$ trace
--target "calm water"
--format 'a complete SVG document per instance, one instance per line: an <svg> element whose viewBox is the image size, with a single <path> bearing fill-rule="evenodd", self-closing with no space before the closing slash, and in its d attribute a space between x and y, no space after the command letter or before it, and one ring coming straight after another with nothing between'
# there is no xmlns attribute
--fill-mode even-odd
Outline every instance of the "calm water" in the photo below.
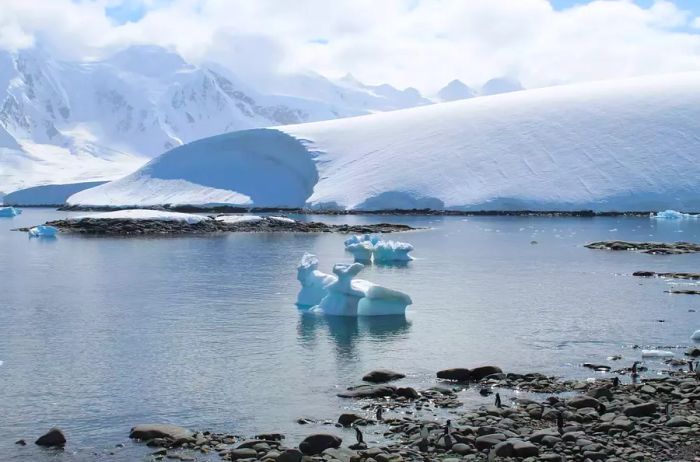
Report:
<svg viewBox="0 0 700 462"><path fill-rule="evenodd" d="M295 265L305 250L317 254L327 272L333 263L351 261L343 249L344 235L278 234L233 234L224 236L161 238L89 238L64 235L53 241L32 240L9 229L69 214L46 209L26 209L22 216L0 222L0 460L138 460L149 452L126 441L129 428L138 422L165 421L192 427L241 433L283 431L296 438L316 429L295 424L296 418L336 419L340 408L354 405L334 397L338 389L357 382L364 373L376 367L389 367L408 373L405 383L424 387L433 383L434 372L439 368L496 364L511 372L541 371L568 377L593 376L577 364L585 361L605 362L608 355L622 354L628 364L640 355L631 345L688 345L691 332L700 328L700 297L665 294L669 282L630 277L634 270L700 271L700 255L659 256L595 251L581 247L587 241L607 239L700 241L700 222L658 222L643 218L353 217L318 217L323 220L357 222L390 221L432 228L396 236L414 244L416 260L406 268L367 267L361 277L409 293L415 302L405 319L327 319L302 313L293 305L298 288ZM54 424L64 428L70 441L65 453L13 446L20 437L30 442ZM477 392L463 392L464 401L480 401ZM121 441L127 445L111 456L108 450Z"/></svg>

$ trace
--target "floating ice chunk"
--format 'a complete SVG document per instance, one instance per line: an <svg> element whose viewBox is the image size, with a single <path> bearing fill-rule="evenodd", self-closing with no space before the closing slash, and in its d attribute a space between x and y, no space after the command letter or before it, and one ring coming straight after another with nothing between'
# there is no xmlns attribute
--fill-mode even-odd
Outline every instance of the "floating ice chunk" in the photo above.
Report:
<svg viewBox="0 0 700 462"><path fill-rule="evenodd" d="M30 237L49 237L47 238L55 237L58 232L58 229L52 226L44 225L40 225L30 229L28 233Z"/></svg>
<svg viewBox="0 0 700 462"><path fill-rule="evenodd" d="M264 220L262 217L255 215L224 215L216 217L216 220L226 223L232 224L250 222L256 222Z"/></svg>
<svg viewBox="0 0 700 462"><path fill-rule="evenodd" d="M354 235L350 237L344 241L345 246L347 247L351 245L360 243L364 242L368 242L372 245L376 245L380 240L379 236L375 235L365 234L363 235Z"/></svg>
<svg viewBox="0 0 700 462"><path fill-rule="evenodd" d="M146 209L126 209L109 212L105 212L83 215L75 217L71 217L70 220L93 219L116 219L139 220L174 221L182 221L192 225L207 220L211 218L202 215Z"/></svg>
<svg viewBox="0 0 700 462"><path fill-rule="evenodd" d="M318 268L319 260L315 255L305 252L297 268L297 278L302 286L297 298L296 304L300 306L310 307L319 304L328 293L327 287L331 284L337 281L337 277L321 272Z"/></svg>
<svg viewBox="0 0 700 462"><path fill-rule="evenodd" d="M645 358L667 358L672 357L675 355L673 353L669 351L659 350L642 350L642 357Z"/></svg>
<svg viewBox="0 0 700 462"><path fill-rule="evenodd" d="M336 281L327 286L328 293L314 309L327 315L346 316L372 316L404 314L407 306L413 303L407 294L380 286L365 280L353 279L365 266L360 263L348 264L335 264L333 271L337 277Z"/></svg>
<svg viewBox="0 0 700 462"><path fill-rule="evenodd" d="M367 263L371 263L374 250L374 246L368 241L361 241L363 242L354 243L346 246L346 251L350 252L353 256L356 262Z"/></svg>
<svg viewBox="0 0 700 462"><path fill-rule="evenodd" d="M291 219L287 217L274 216L270 216L269 219L276 221L288 223L295 223L295 220Z"/></svg>
<svg viewBox="0 0 700 462"><path fill-rule="evenodd" d="M651 218L660 219L680 220L683 219L699 219L700 215L696 214L692 214L684 213L677 211L671 209L663 211L651 215Z"/></svg>
<svg viewBox="0 0 700 462"><path fill-rule="evenodd" d="M412 244L396 241L379 241L374 248L374 262L377 263L404 262L410 261L413 259L408 253L414 250Z"/></svg>
<svg viewBox="0 0 700 462"><path fill-rule="evenodd" d="M20 209L13 207L0 207L0 217L13 217L18 215L22 213L21 209Z"/></svg>
<svg viewBox="0 0 700 462"><path fill-rule="evenodd" d="M696 330L691 336L691 340L698 341L700 341L700 330Z"/></svg>

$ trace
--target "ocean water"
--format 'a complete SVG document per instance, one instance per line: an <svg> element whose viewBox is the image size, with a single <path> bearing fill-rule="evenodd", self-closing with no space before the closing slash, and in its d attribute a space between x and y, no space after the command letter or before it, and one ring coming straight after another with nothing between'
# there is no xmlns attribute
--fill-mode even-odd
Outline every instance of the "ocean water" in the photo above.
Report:
<svg viewBox="0 0 700 462"><path fill-rule="evenodd" d="M69 215L49 209L26 209L21 216L0 221L0 460L34 461L141 460L151 451L128 441L129 428L138 423L162 422L245 435L276 431L285 432L292 441L319 430L350 434L326 425L301 426L294 422L300 417L335 420L343 408L356 409L358 404L335 397L340 389L358 383L365 372L385 366L408 374L401 383L421 388L432 386L437 369L494 364L514 373L534 371L574 378L602 376L579 366L583 362L608 363L607 357L619 353L624 359L611 365L622 367L641 357L636 346L688 346L690 333L700 328L700 296L671 295L663 291L683 282L631 277L635 270L700 272L700 255L655 256L628 252L593 251L582 246L589 241L610 239L700 242L700 222L623 218L321 216L302 218L338 222L397 222L427 229L390 236L414 244L416 260L404 268L368 266L360 277L409 293L415 302L403 318L332 319L304 313L295 307L297 262L306 250L318 255L325 272L335 263L352 261L339 234L264 234L246 233L196 237L102 238L62 235L54 240L31 239L10 229ZM65 451L40 450L31 442L54 424L65 430L69 441ZM459 395L469 405L484 401L473 389ZM648 362L652 374L664 366L659 362ZM12 444L22 437L31 444L23 448Z"/></svg>

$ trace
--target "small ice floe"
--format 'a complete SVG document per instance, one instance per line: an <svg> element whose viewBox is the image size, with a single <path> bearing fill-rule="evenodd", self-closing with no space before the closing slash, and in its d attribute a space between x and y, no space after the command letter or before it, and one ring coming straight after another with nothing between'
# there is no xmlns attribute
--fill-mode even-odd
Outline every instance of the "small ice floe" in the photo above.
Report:
<svg viewBox="0 0 700 462"><path fill-rule="evenodd" d="M333 273L338 277L336 281L327 286L328 293L313 310L327 315L340 316L368 316L401 315L405 314L406 307L412 303L411 298L405 293L380 286L365 280L353 278L365 267L360 263L348 264L336 264L333 268Z"/></svg>
<svg viewBox="0 0 700 462"><path fill-rule="evenodd" d="M301 307L310 307L319 304L328 292L327 287L338 279L334 276L318 270L319 259L314 255L309 253L305 253L297 267L297 280L301 283L302 287L298 294L296 304Z"/></svg>
<svg viewBox="0 0 700 462"><path fill-rule="evenodd" d="M233 224L251 222L256 222L264 220L262 217L255 215L222 215L215 217L216 221L225 222L223 223Z"/></svg>
<svg viewBox="0 0 700 462"><path fill-rule="evenodd" d="M0 217L8 217L6 218L14 217L22 213L22 210L11 206L9 207L0 207Z"/></svg>
<svg viewBox="0 0 700 462"><path fill-rule="evenodd" d="M674 353L670 352L671 351L659 350L642 350L642 358L670 358L674 356Z"/></svg>
<svg viewBox="0 0 700 462"><path fill-rule="evenodd" d="M655 214L651 213L651 218L658 219L678 220L687 219L699 219L700 215L696 214L692 214L684 213L677 211L668 209L670 210L661 211Z"/></svg>
<svg viewBox="0 0 700 462"><path fill-rule="evenodd" d="M346 251L352 253L356 262L367 263L371 262L388 264L395 263L405 263L414 259L408 253L413 251L414 247L408 243L396 241L385 241L374 235L365 234L352 236L344 241Z"/></svg>
<svg viewBox="0 0 700 462"><path fill-rule="evenodd" d="M207 216L187 213L171 212L159 210L143 209L127 209L115 211L95 213L68 218L71 220L94 219L101 219L142 220L165 221L181 221L189 224L193 224L212 219Z"/></svg>
<svg viewBox="0 0 700 462"><path fill-rule="evenodd" d="M58 232L58 229L52 226L46 225L40 225L31 228L28 232L29 237L46 238L55 238Z"/></svg>
<svg viewBox="0 0 700 462"><path fill-rule="evenodd" d="M696 330L691 336L691 340L697 341L700 342L700 330Z"/></svg>

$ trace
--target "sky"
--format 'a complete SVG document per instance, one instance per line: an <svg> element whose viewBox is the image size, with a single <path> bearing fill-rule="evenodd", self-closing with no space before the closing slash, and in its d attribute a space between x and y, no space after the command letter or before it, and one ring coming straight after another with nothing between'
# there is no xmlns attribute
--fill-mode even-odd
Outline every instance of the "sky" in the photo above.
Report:
<svg viewBox="0 0 700 462"><path fill-rule="evenodd" d="M390 83L400 88L412 86L429 95L455 78L476 87L493 77L505 76L518 79L527 87L660 73L700 70L700 0L332 0L95 0L0 0L0 49L15 51L40 45L60 59L100 59L129 45L152 44L175 50L191 63L218 61L245 78L260 78L269 74L310 71L336 78L348 73L369 84Z"/></svg>

